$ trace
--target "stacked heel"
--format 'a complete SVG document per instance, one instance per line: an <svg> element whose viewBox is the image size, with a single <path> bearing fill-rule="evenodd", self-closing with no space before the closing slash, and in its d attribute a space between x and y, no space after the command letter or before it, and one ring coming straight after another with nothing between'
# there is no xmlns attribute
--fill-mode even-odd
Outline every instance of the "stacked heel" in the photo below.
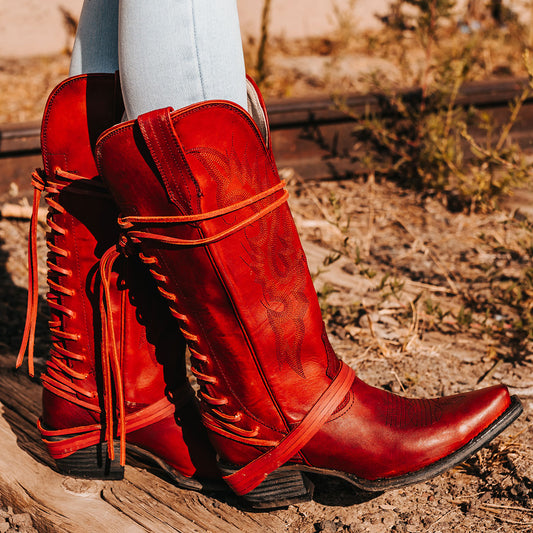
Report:
<svg viewBox="0 0 533 533"><path fill-rule="evenodd" d="M314 487L313 483L300 471L282 467L268 475L262 483L254 489L241 497L247 505L257 509L268 509L284 507L293 504L311 500L313 495ZM219 468L224 476L230 475L239 469L223 464L219 464Z"/></svg>
<svg viewBox="0 0 533 533"><path fill-rule="evenodd" d="M111 460L108 455L107 445L103 442L77 451L66 457L55 460L59 473L69 476L88 479L100 479L119 480L124 478L124 467L120 465L120 442L114 442L114 454L115 458ZM51 440L61 440L48 437Z"/></svg>

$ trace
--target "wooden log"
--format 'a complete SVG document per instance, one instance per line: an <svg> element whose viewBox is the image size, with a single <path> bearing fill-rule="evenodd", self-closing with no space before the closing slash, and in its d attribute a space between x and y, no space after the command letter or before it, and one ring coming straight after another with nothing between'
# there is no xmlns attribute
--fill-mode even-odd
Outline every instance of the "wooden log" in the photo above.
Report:
<svg viewBox="0 0 533 533"><path fill-rule="evenodd" d="M0 205L0 217L8 219L16 219L27 220L31 219L32 213L32 206L26 205L22 205L7 203ZM46 223L47 212L47 208L42 207L38 209L38 219L42 224Z"/></svg>
<svg viewBox="0 0 533 533"><path fill-rule="evenodd" d="M17 511L31 513L35 527L41 532L71 532L80 531L139 532L145 530L126 515L108 504L101 497L102 482L94 481L80 481L76 483L53 471L19 446L17 437L5 415L6 408L0 405L0 437L2 444L2 454L0 454L0 499Z"/></svg>
<svg viewBox="0 0 533 533"><path fill-rule="evenodd" d="M93 531L117 532L168 532L199 533L210 532L239 533L243 531L273 533L287 530L285 522L274 513L249 513L238 508L238 500L229 492L210 495L200 494L178 488L164 478L163 474L150 471L147 466L126 466L124 481L81 480L67 477L56 472L54 463L42 445L36 423L41 411L41 387L37 380L31 380L21 372L13 372L7 357L0 356L0 440L3 452L0 456L0 501L17 511L30 513L39 532L62 532L77 533Z"/></svg>

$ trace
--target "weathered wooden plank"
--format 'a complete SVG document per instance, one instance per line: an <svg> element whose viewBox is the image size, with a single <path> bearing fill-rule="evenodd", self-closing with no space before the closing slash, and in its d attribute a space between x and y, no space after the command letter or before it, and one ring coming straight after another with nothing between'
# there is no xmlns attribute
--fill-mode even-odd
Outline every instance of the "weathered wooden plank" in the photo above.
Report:
<svg viewBox="0 0 533 533"><path fill-rule="evenodd" d="M106 486L102 492L102 498L109 506L122 511L135 522L144 529L148 531L157 531L163 533L170 533L178 531L183 532L199 533L202 530L194 524L183 518L178 512L174 512L166 506L161 504L155 499L142 490L139 489L124 481L119 484L115 484L112 486Z"/></svg>
<svg viewBox="0 0 533 533"><path fill-rule="evenodd" d="M272 513L247 513L237 508L237 499L228 492L210 496L180 489L165 481L156 477L144 470L128 468L125 479L129 482L113 488L117 493L123 493L134 494L133 486L142 491L142 497L149 495L156 499L159 505L171 510L171 516L179 512L180 520L187 519L191 525L191 532L223 531L229 533L239 533L243 531L279 532L285 530L285 523ZM168 523L173 524L170 517Z"/></svg>
<svg viewBox="0 0 533 533"><path fill-rule="evenodd" d="M86 482L73 485L71 480L55 472L21 448L16 435L6 417L6 407L0 404L0 442L2 442L2 452L0 456L0 499L18 511L30 513L38 530L44 532L102 531L111 532L138 532L144 530L128 517L103 501L100 495L100 482Z"/></svg>
<svg viewBox="0 0 533 533"><path fill-rule="evenodd" d="M25 153L0 157L0 195L6 193L13 183L17 187L21 193L28 193L31 189L31 173L37 168L42 166L42 159L40 154L23 154Z"/></svg>
<svg viewBox="0 0 533 533"><path fill-rule="evenodd" d="M339 108L335 100L326 95L319 97L289 98L267 101L267 108L271 127L273 151L279 167L291 167L307 179L343 179L370 172L364 157L367 147L356 142L353 133L356 117L363 117L369 112L382 114L379 94L346 94L338 98L351 112L351 116ZM36 121L22 124L0 124L0 196L14 183L26 194L31 190L30 173L36 167L41 166L40 147L40 123ZM455 105L465 107L474 106L489 113L495 125L505 124L509 118L509 103L521 93L526 83L525 79L511 79L470 83L462 86ZM524 151L530 154L533 150L533 140L531 132L531 123L533 119L533 99L529 98L524 104L512 129L510 140L519 144ZM406 88L398 92L416 101L422 95L419 88ZM483 145L486 141L486 132L484 128L473 128L469 133ZM464 157L470 157L467 149Z"/></svg>
<svg viewBox="0 0 533 533"><path fill-rule="evenodd" d="M14 372L13 368L7 369L3 368L0 374L0 402L4 407L4 418L9 424L17 439L17 443L23 452L27 452L37 460L49 466L53 466L53 461L46 452L40 441L40 435L36 425L41 409L41 387L37 382L31 380L21 372ZM2 359L3 363L7 364L8 360Z"/></svg>
<svg viewBox="0 0 533 533"><path fill-rule="evenodd" d="M0 461L0 500L17 511L30 513L39 531L79 533L91 531L122 532L151 531L159 533L175 532L192 533L216 532L239 533L243 531L272 533L286 530L285 523L273 513L249 513L239 509L237 499L228 492L210 496L181 489L141 467L126 466L124 481L110 481L79 480L62 476L55 471L55 465L43 446L36 425L41 409L41 385L35 380L30 380L23 372L15 372L8 367L9 358L0 356L0 435L3 451Z"/></svg>

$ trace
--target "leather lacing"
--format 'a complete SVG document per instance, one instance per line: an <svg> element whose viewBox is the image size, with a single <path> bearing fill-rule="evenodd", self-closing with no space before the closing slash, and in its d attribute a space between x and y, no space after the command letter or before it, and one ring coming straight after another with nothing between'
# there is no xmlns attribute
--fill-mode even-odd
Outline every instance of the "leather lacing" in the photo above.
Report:
<svg viewBox="0 0 533 533"><path fill-rule="evenodd" d="M287 201L289 194L284 189L286 182L281 180L278 184L258 194L230 206L209 212L190 215L168 216L130 216L119 218L118 222L120 227L127 232L129 239L134 243L140 243L141 239L154 240L162 243L179 246L196 246L209 244L219 241L253 223L279 207ZM182 239L136 230L134 225L155 225L162 224L166 225L179 224L185 224L209 220L223 216L254 204L273 195L283 189L283 194L266 207L256 212L251 216L228 228L214 235L200 239Z"/></svg>
<svg viewBox="0 0 533 533"><path fill-rule="evenodd" d="M165 276L156 270L158 263L157 258L140 253L139 256L144 263L148 265L150 272L156 281L159 291L170 303L170 312L180 323L180 330L182 334L187 341L192 360L201 363L207 363L210 359L193 347L197 345L199 340L198 336L190 332L187 328L190 324L188 317L177 309L177 297L163 288L160 284L166 284L170 280ZM227 398L216 398L208 394L203 386L198 394L204 401L211 406L211 412L215 414L220 418L228 425L229 422L239 422L242 418L242 414L229 415L224 413L216 408L228 404ZM195 364L191 364L191 372L196 378L198 382L210 385L216 385L218 382L217 378L209 375L199 370ZM250 438L258 434L259 428L249 431L243 430L235 426L230 427L235 433L239 433Z"/></svg>
<svg viewBox="0 0 533 533"><path fill-rule="evenodd" d="M256 445L271 448L256 459L234 473L223 477L237 494L246 494L259 485L269 474L290 460L321 427L348 392L354 379L353 369L341 362L338 374L316 403L298 425L278 442L255 440ZM219 241L240 230L281 206L289 197L287 191L251 216L214 235L198 239L183 239L152 233L141 228L145 225L177 225L205 221L231 213L252 205L259 201L270 197L284 188L285 182L283 181L261 193L230 206L214 211L192 215L166 216L128 216L119 219L119 224L126 233L120 244L126 250L130 242L139 245L143 239L181 247L201 246ZM228 404L227 398L216 398L205 392L205 385L215 385L218 379L201 371L192 364L192 371L202 386L200 392L201 398L211 406L210 412L203 412L203 422L209 429L233 439L246 441L256 436L259 431L258 427L251 430L246 430L235 425L242 418L242 414L228 415L215 408ZM190 322L187 316L177 309L177 297L159 285L160 293L171 302L171 313L183 323L181 330L187 340L195 343L200 339L189 331L185 328ZM148 265L153 276L158 283L165 284L169 281L165 275L155 269L158 264L158 258L141 254L140 259ZM193 362L208 362L208 356L189 347Z"/></svg>
<svg viewBox="0 0 533 533"><path fill-rule="evenodd" d="M65 236L68 232L54 220L55 214L65 214L67 210L55 200L65 187L70 186L68 193L111 198L103 184L57 168L55 172L56 180L49 179L40 169L32 173L32 184L34 188L33 204L28 243L28 276L29 282L27 312L22 343L15 367L20 367L27 351L29 375L34 376L34 347L38 305L37 231L39 203L43 192L47 193L46 201L50 208L46 219L50 230L46 241L49 252L47 263L48 269L60 278L72 275L71 271L58 266L55 257L68 257L70 253L51 241L55 235ZM114 255L118 255L114 247L105 253L100 262L100 272L105 271L106 281L100 285L100 306L102 314L102 346L103 402L105 413L105 435L110 459L114 460L114 400L117 404L118 416L118 434L120 438L120 463L125 464L125 434L156 422L173 413L177 406L164 397L159 401L132 414L126 415L124 393L120 364L121 354L117 352L113 324L110 312L110 292L109 282ZM73 370L67 361L85 362L85 356L66 349L63 345L63 341L80 341L80 334L65 331L61 318L49 321L52 343L46 372L41 375L43 387L65 399L97 414L101 413L100 406L78 397L94 400L98 395L98 391L85 389L81 384L89 375ZM52 457L60 459L86 447L97 444L101 441L102 425L96 424L60 430L49 430L43 427L39 420L38 427ZM75 291L48 277L49 290L47 297L48 305L60 314L73 318L74 311L61 303L61 295L74 296ZM183 404L191 399L188 388L174 392ZM56 437L62 440L49 440Z"/></svg>
<svg viewBox="0 0 533 533"><path fill-rule="evenodd" d="M192 215L166 216L130 216L119 218L118 223L125 233L119 244L121 249L126 253L130 243L138 244L143 240L151 240L177 246L198 246L216 242L238 231L274 210L287 201L288 195L283 181L265 191L230 206L209 212ZM282 190L282 194L272 202L244 220L212 236L199 239L181 239L157 234L138 229L142 225L178 225L209 220L243 209L269 197ZM157 258L139 253L140 260L147 265L151 274L155 280L159 291L170 303L170 312L180 323L180 331L188 342L192 361L191 371L201 385L217 385L218 379L201 371L196 363L205 363L209 361L208 356L195 349L199 340L198 336L188 330L190 319L178 309L178 301L177 296L164 288L169 281L168 277L157 270L158 264ZM228 404L228 399L213 397L202 386L199 395L211 407L210 411L218 418L218 422L235 434L245 438L254 438L260 429L245 430L234 425L242 419L241 412L234 415L226 414L216 408ZM103 256L101 272L104 290L108 283L110 269L109 265L117 258L118 252L110 250ZM214 419L204 415L204 422L212 428Z"/></svg>
<svg viewBox="0 0 533 533"><path fill-rule="evenodd" d="M49 180L40 169L32 173L32 184L34 188L33 204L28 243L28 299L26 320L22 343L18 356L16 366L20 368L27 350L29 375L34 376L34 349L35 331L38 307L38 280L37 239L38 209L42 193L47 193L46 201L50 208L47 217L47 224L51 230L47 235L46 243L49 251L47 266L49 270L57 275L59 279L73 275L70 270L59 267L55 258L69 256L70 252L61 248L51 241L55 235L65 236L68 232L54 220L54 214L63 214L67 211L55 200L61 191L72 183L73 178L83 182L91 188L85 189L78 187L76 194L107 195L103 186L86 179L80 180L80 176L58 169L54 172L58 180ZM64 398L72 400L72 393L79 393L89 398L95 398L96 392L87 391L71 382L68 378L76 380L84 380L88 375L73 371L63 360L68 359L83 362L85 356L65 349L62 345L63 341L80 341L80 334L67 332L62 327L62 320L56 319L49 322L50 330L53 340L48 363L48 375L43 375L43 385ZM50 307L60 314L73 318L75 312L61 303L61 295L73 296L75 291L48 277L47 281L50 290L47 295L47 300ZM81 406L94 409L94 405L81 402Z"/></svg>

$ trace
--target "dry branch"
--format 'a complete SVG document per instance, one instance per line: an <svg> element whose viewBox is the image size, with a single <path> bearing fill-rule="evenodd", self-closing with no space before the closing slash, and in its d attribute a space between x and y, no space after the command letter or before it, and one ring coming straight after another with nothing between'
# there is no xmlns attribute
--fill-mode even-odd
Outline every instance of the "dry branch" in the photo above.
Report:
<svg viewBox="0 0 533 533"><path fill-rule="evenodd" d="M0 217L6 219L18 219L27 220L31 219L32 213L32 206L25 205L11 204L7 203L0 206ZM46 223L47 208L38 208L38 219L42 224Z"/></svg>

